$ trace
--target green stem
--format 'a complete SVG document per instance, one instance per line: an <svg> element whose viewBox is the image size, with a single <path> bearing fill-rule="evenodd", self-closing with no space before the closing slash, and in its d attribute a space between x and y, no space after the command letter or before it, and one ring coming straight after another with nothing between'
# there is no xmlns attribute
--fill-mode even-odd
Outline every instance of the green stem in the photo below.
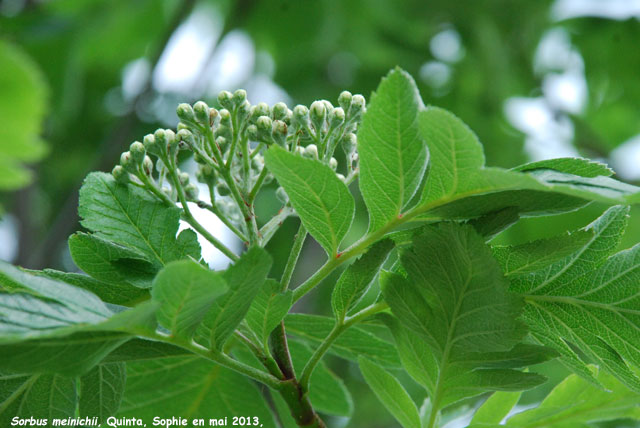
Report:
<svg viewBox="0 0 640 428"><path fill-rule="evenodd" d="M258 192L262 186L265 179L268 173L266 166L263 166L263 167L254 185L249 193L248 198L247 197L249 205L253 205L253 201L254 202Z"/></svg>
<svg viewBox="0 0 640 428"><path fill-rule="evenodd" d="M306 240L307 232L304 226L301 221L297 234L294 239L293 246L288 259L282 276L281 283L281 288L282 292L286 291L288 288L300 254L305 240Z"/></svg>
<svg viewBox="0 0 640 428"><path fill-rule="evenodd" d="M240 239L245 242L248 241L247 237L234 225L229 221L227 217L223 215L217 207L217 206L200 201L198 204L199 207L206 209L216 215L223 223L228 228Z"/></svg>
<svg viewBox="0 0 640 428"><path fill-rule="evenodd" d="M238 331L235 331L235 334L238 339L243 342L256 357L271 374L279 379L283 379L284 375L271 355L266 352L250 339Z"/></svg>
<svg viewBox="0 0 640 428"><path fill-rule="evenodd" d="M212 235L195 219L190 211L185 195L184 190L181 185L177 175L175 165L171 165L169 168L169 172L174 185L178 193L178 197L183 208L182 218L188 223L199 233L226 256L233 261L239 260L239 257L234 253L220 241Z"/></svg>
<svg viewBox="0 0 640 428"><path fill-rule="evenodd" d="M294 213L291 207L285 205L279 212L260 229L261 245L264 246L268 243L273 236L277 230L288 217Z"/></svg>
<svg viewBox="0 0 640 428"><path fill-rule="evenodd" d="M324 355L342 333L350 327L362 321L370 316L385 310L390 306L385 302L378 302L367 307L353 315L342 320L337 320L333 328L329 334L315 351L304 367L299 383L304 391L308 391L309 387L310 378L314 370L321 360Z"/></svg>

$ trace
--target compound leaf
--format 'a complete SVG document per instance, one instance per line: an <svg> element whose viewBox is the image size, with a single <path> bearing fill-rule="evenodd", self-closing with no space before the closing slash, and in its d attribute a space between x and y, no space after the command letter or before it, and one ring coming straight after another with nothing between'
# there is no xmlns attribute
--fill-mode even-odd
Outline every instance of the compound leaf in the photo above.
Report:
<svg viewBox="0 0 640 428"><path fill-rule="evenodd" d="M423 104L413 78L403 70L396 68L383 79L372 97L358 132L358 151L360 158L360 190L368 209L370 222L369 229L376 230L400 215L419 187L428 163L428 153L423 139L418 130L417 115Z"/></svg>

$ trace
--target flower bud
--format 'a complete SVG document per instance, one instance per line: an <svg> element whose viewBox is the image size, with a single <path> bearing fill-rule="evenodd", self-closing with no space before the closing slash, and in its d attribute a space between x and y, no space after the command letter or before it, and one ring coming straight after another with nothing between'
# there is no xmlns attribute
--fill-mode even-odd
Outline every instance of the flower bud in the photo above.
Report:
<svg viewBox="0 0 640 428"><path fill-rule="evenodd" d="M152 153L156 154L157 150L155 138L153 134L148 134L144 136L143 140L143 144L145 148L146 151Z"/></svg>
<svg viewBox="0 0 640 428"><path fill-rule="evenodd" d="M238 123L243 123L249 116L251 107L250 102L246 100L238 107L237 112L237 117Z"/></svg>
<svg viewBox="0 0 640 428"><path fill-rule="evenodd" d="M283 121L279 120L274 120L272 126L272 136L276 143L281 146L285 146L287 134L287 125Z"/></svg>
<svg viewBox="0 0 640 428"><path fill-rule="evenodd" d="M225 109L220 109L222 110L219 110L220 121L220 125L222 125L230 127L232 126L231 114L230 114L229 110Z"/></svg>
<svg viewBox="0 0 640 428"><path fill-rule="evenodd" d="M335 128L339 126L344 122L345 118L345 114L343 108L339 107L334 109L329 113L328 120L329 124L331 128Z"/></svg>
<svg viewBox="0 0 640 428"><path fill-rule="evenodd" d="M314 144L310 144L306 146L305 151L303 155L304 156L308 158L317 159L318 157L318 150L316 145Z"/></svg>
<svg viewBox="0 0 640 428"><path fill-rule="evenodd" d="M195 138L192 132L186 129L183 129L179 130L176 136L179 141L182 141L186 143L190 146L194 146L195 144Z"/></svg>
<svg viewBox="0 0 640 428"><path fill-rule="evenodd" d="M226 196L230 194L231 192L228 186L225 182L219 182L216 187L217 193L221 196Z"/></svg>
<svg viewBox="0 0 640 428"><path fill-rule="evenodd" d="M253 141L257 141L258 139L258 131L257 126L252 124L253 125L249 125L246 130L248 138Z"/></svg>
<svg viewBox="0 0 640 428"><path fill-rule="evenodd" d="M284 204L288 202L289 198L286 192L283 187L278 187L276 191L276 196L278 200Z"/></svg>
<svg viewBox="0 0 640 428"><path fill-rule="evenodd" d="M142 167L144 172L147 176L151 176L152 175L153 167L153 162L149 156L145 156L143 161L142 163Z"/></svg>
<svg viewBox="0 0 640 428"><path fill-rule="evenodd" d="M261 116L257 119L256 123L258 134L261 137L270 134L272 130L272 121L270 117L266 116Z"/></svg>
<svg viewBox="0 0 640 428"><path fill-rule="evenodd" d="M349 119L358 119L365 110L365 99L361 94L357 94L352 97L351 105L348 111L348 115Z"/></svg>
<svg viewBox="0 0 640 428"><path fill-rule="evenodd" d="M322 101L314 101L311 105L309 112L309 116L312 123L317 132L321 131L327 113L326 104Z"/></svg>
<svg viewBox="0 0 640 428"><path fill-rule="evenodd" d="M269 107L266 103L262 102L256 105L252 106L250 110L250 116L252 121L256 121L259 117L264 116L269 116L270 112Z"/></svg>
<svg viewBox="0 0 640 428"><path fill-rule="evenodd" d="M191 128L186 124L182 122L179 122L177 125L177 131L184 130L182 129L190 130Z"/></svg>
<svg viewBox="0 0 640 428"><path fill-rule="evenodd" d="M131 154L133 161L137 164L141 164L144 159L146 152L145 148L143 144L137 141L130 145L129 151Z"/></svg>
<svg viewBox="0 0 640 428"><path fill-rule="evenodd" d="M351 104L352 98L352 94L348 91L344 91L342 92L341 92L338 98L338 102L340 106L344 111L348 111Z"/></svg>
<svg viewBox="0 0 640 428"><path fill-rule="evenodd" d="M220 91L217 98L220 105L225 108L228 109L232 109L233 107L233 102L232 100L233 96L229 91L223 90L224 91Z"/></svg>
<svg viewBox="0 0 640 428"><path fill-rule="evenodd" d="M199 123L206 126L209 125L210 116L209 109L208 105L203 101L199 101L194 104L193 108L196 120Z"/></svg>
<svg viewBox="0 0 640 428"><path fill-rule="evenodd" d="M197 185L193 183L189 183L185 188L185 195L187 199L193 201L198 201L199 189Z"/></svg>
<svg viewBox="0 0 640 428"><path fill-rule="evenodd" d="M218 110L214 108L210 108L209 111L209 126L212 127L216 126L219 122L220 121L219 112Z"/></svg>
<svg viewBox="0 0 640 428"><path fill-rule="evenodd" d="M192 124L195 120L195 115L194 110L191 105L190 105L186 103L183 103L179 104L176 110L177 115L180 120L187 122L192 122Z"/></svg>
<svg viewBox="0 0 640 428"><path fill-rule="evenodd" d="M200 165L200 166L196 174L196 177L199 182L206 184L209 186L214 186L216 181L216 176L215 171L213 167L209 165Z"/></svg>
<svg viewBox="0 0 640 428"><path fill-rule="evenodd" d="M174 157L178 150L178 139L176 139L176 135L172 129L166 129L164 133L166 142L166 148L167 152L170 157Z"/></svg>
<svg viewBox="0 0 640 428"><path fill-rule="evenodd" d="M260 154L256 154L251 161L251 164L252 168L258 171L262 170L264 166L264 157Z"/></svg>
<svg viewBox="0 0 640 428"><path fill-rule="evenodd" d="M185 172L179 172L178 176L180 184L183 186L185 186L189 183L190 179L189 174Z"/></svg>
<svg viewBox="0 0 640 428"><path fill-rule="evenodd" d="M130 152L126 151L121 154L120 160L120 164L127 172L134 173L134 175L137 171L136 165Z"/></svg>
<svg viewBox="0 0 640 428"><path fill-rule="evenodd" d="M243 89L239 89L234 92L234 93L232 97L232 102L234 106L234 107L238 107L243 104L246 100L247 98L247 94L245 90Z"/></svg>
<svg viewBox="0 0 640 428"><path fill-rule="evenodd" d="M220 148L221 152L224 152L226 148L228 140L228 139L222 136L218 136L215 141L216 145Z"/></svg>
<svg viewBox="0 0 640 428"><path fill-rule="evenodd" d="M299 155L300 156L304 156L306 151L304 147L300 146L297 146L295 150L295 154Z"/></svg>
<svg viewBox="0 0 640 428"><path fill-rule="evenodd" d="M129 175L121 165L117 165L113 168L112 173L112 175L117 182L121 184L126 184L130 181L129 179Z"/></svg>
<svg viewBox="0 0 640 428"><path fill-rule="evenodd" d="M285 118L287 114L288 110L286 104L282 102L278 102L273 106L272 111L272 116L274 120L281 120Z"/></svg>
<svg viewBox="0 0 640 428"><path fill-rule="evenodd" d="M330 166L332 170L336 171L338 164L337 160L336 159L332 157L329 161L329 166Z"/></svg>
<svg viewBox="0 0 640 428"><path fill-rule="evenodd" d="M337 176L336 177L340 180L344 182L346 181L346 179L344 175L339 173L335 175Z"/></svg>
<svg viewBox="0 0 640 428"><path fill-rule="evenodd" d="M292 122L299 127L306 128L309 124L309 111L307 107L302 105L297 105L293 110L293 115Z"/></svg>
<svg viewBox="0 0 640 428"><path fill-rule="evenodd" d="M232 131L230 127L221 124L216 128L215 135L216 139L221 137L225 139L226 140L231 141L232 139Z"/></svg>

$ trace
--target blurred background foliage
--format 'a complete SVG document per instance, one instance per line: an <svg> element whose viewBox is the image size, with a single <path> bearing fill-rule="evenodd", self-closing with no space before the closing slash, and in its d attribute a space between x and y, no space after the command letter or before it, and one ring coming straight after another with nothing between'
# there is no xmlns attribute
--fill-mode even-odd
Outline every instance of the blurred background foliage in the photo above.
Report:
<svg viewBox="0 0 640 428"><path fill-rule="evenodd" d="M0 192L0 203L5 212L0 223L0 258L31 268L55 267L74 271L65 238L77 228L77 191L89 170L109 170L130 143L157 128L176 125L176 103L204 99L214 106L218 90L245 87L252 103L285 101L291 105L325 98L334 102L342 89L369 96L387 70L398 64L415 76L425 103L446 107L467 122L484 144L488 165L510 167L529 160L580 155L609 162L620 179L637 184L640 179L640 2L629 0L493 0L489 1L411 0L48 0L1 0L0 5ZM539 219L525 219L495 239L502 243L522 242L585 226L604 209L593 204L577 212ZM331 426L380 427L394 426L362 382L355 367L334 362L356 400L353 420L335 420ZM297 221L287 220L270 246L275 257L274 276L283 268ZM323 261L318 245L308 241L296 277L299 282ZM327 314L330 287L320 287L299 309ZM640 212L635 208L622 248L640 241ZM259 200L258 215L279 209L271 188ZM354 240L365 230L367 219L360 202L358 218L349 240ZM525 395L523 403L538 400L554 382ZM226 262L211 248L204 252L212 266L222 266ZM555 382L565 374L561 369L553 364L544 369ZM223 238L227 231L211 222ZM416 387L415 399L423 400ZM465 404L456 411L464 415Z"/></svg>

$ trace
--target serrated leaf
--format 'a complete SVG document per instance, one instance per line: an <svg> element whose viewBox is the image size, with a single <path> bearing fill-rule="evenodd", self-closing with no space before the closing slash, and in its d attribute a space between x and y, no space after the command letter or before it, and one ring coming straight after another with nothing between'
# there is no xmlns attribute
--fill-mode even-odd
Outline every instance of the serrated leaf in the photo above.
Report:
<svg viewBox="0 0 640 428"><path fill-rule="evenodd" d="M381 367L362 357L358 361L360 368L364 378L375 394L385 407L404 428L420 428L421 424L420 417L415 404L404 388L398 380Z"/></svg>
<svg viewBox="0 0 640 428"><path fill-rule="evenodd" d="M598 381L605 386L606 390L593 385L575 375L570 376L552 390L539 406L517 414L508 419L506 423L506 427L523 428L534 428L577 427L590 422L597 422L625 418L640 420L640 395L627 389L612 376L602 370L597 376Z"/></svg>
<svg viewBox="0 0 640 428"><path fill-rule="evenodd" d="M124 396L117 416L141 418L150 427L154 417L169 418L173 417L215 419L227 417L230 424L232 416L247 416L259 418L259 422L266 428L275 428L276 424L267 405L256 386L245 377L221 366L198 357L177 357L149 361L131 362L127 364L127 381Z"/></svg>
<svg viewBox="0 0 640 428"><path fill-rule="evenodd" d="M128 248L86 233L77 233L70 236L68 242L70 253L76 265L86 273L95 279L109 283L132 285L141 288L149 288L160 267L153 264L147 260L145 256L136 250Z"/></svg>
<svg viewBox="0 0 640 428"><path fill-rule="evenodd" d="M348 390L341 379L328 369L324 362L320 362L311 376L309 391L309 397L314 409L323 413L340 416L349 417L353 412L353 404L351 396ZM297 376L300 376L301 371L305 364L311 357L313 352L308 346L303 343L294 340L289 342L289 348Z"/></svg>
<svg viewBox="0 0 640 428"><path fill-rule="evenodd" d="M338 320L343 320L349 311L357 304L364 294L386 260L390 252L394 247L393 241L386 239L376 243L362 256L347 268L342 274L338 280L332 294L331 302L334 314Z"/></svg>
<svg viewBox="0 0 640 428"><path fill-rule="evenodd" d="M414 195L420 184L428 163L428 154L425 143L418 130L417 115L423 104L413 78L403 70L396 68L383 79L371 99L358 131L358 151L360 159L360 176L359 183L361 192L369 213L369 230L376 230L385 225L388 221L398 217Z"/></svg>
<svg viewBox="0 0 640 428"><path fill-rule="evenodd" d="M554 263L549 264L534 272L511 276L512 289L525 297L526 305L523 319L528 323L534 337L546 345L554 347L563 354L565 363L575 371L592 380L587 369L563 341L571 342L631 388L640 391L640 380L627 365L640 366L640 290L638 286L640 275L640 245L610 256L617 246L626 225L628 208L622 207L612 207L583 230L592 234L588 242L578 251Z"/></svg>
<svg viewBox="0 0 640 428"><path fill-rule="evenodd" d="M341 334L330 348L328 352L340 357L353 361L357 361L360 355L383 366L396 368L400 366L399 358L394 346L390 343L358 326L352 326ZM316 346L328 336L335 324L335 320L330 317L302 314L288 314L285 319L285 323L287 332Z"/></svg>
<svg viewBox="0 0 640 428"><path fill-rule="evenodd" d="M160 267L171 261L189 257L200 260L200 249L195 232L188 230L183 232L176 238L181 210L176 207L168 207L148 195L145 191L134 186L118 184L110 174L95 172L87 177L80 191L79 210L82 225L93 232L95 236L141 253L150 262Z"/></svg>
<svg viewBox="0 0 640 428"><path fill-rule="evenodd" d="M541 376L510 369L519 366L524 353L517 350L516 345L526 332L524 327L516 318L520 315L521 301L507 291L508 285L484 241L470 226L451 223L425 227L422 233L414 237L413 246L401 253L401 263L408 277L392 273L383 273L381 280L384 298L404 327L390 323L406 370L426 388L436 411L463 398L479 394L488 390L508 390L529 389L545 380Z"/></svg>
<svg viewBox="0 0 640 428"><path fill-rule="evenodd" d="M151 292L152 300L159 304L157 314L158 322L175 336L190 339L216 298L226 293L228 289L221 275L206 268L192 260L180 260L172 262L165 266L155 278Z"/></svg>
<svg viewBox="0 0 640 428"><path fill-rule="evenodd" d="M280 283L274 280L267 280L258 292L246 316L247 323L263 344L266 344L271 331L279 324L286 315L291 307L293 298L291 289L282 294Z"/></svg>
<svg viewBox="0 0 640 428"><path fill-rule="evenodd" d="M317 161L292 154L274 144L265 155L265 161L267 166L277 179L279 184L284 188L293 206L305 227L332 258L336 256L340 243L351 226L355 210L355 203L352 196L347 187L336 175L330 167Z"/></svg>
<svg viewBox="0 0 640 428"><path fill-rule="evenodd" d="M75 379L58 375L44 374L16 374L4 372L0 372L0 426L11 427L11 420L16 416L22 419L28 419L32 417L36 419L46 419L50 421L55 418L65 419L69 417L74 417L75 413L77 400Z"/></svg>
<svg viewBox="0 0 640 428"><path fill-rule="evenodd" d="M251 306L253 299L264 284L272 263L271 258L265 250L259 247L252 247L233 265L228 268L222 275L229 290L225 295L215 300L212 306L205 316L196 333L196 340L215 349L222 349L224 344L245 317Z"/></svg>
<svg viewBox="0 0 640 428"><path fill-rule="evenodd" d="M568 234L540 240L514 246L492 246L491 250L494 256L501 266L503 272L506 276L523 274L535 271L547 265L564 258L582 249L587 242L593 238L593 232L589 229Z"/></svg>
<svg viewBox="0 0 640 428"><path fill-rule="evenodd" d="M500 423L509 413L518 402L521 396L522 392L507 392L499 391L493 393L476 411L471 421L471 426L479 424L488 424L499 425Z"/></svg>
<svg viewBox="0 0 640 428"><path fill-rule="evenodd" d="M580 158L570 157L568 158L558 158L539 161L529 163L513 168L514 171L529 171L537 169L550 169L579 176L586 177L609 176L613 175L614 171L605 164L585 158Z"/></svg>
<svg viewBox="0 0 640 428"><path fill-rule="evenodd" d="M519 220L519 210L514 207L509 207L485 214L480 217L473 219L468 222L475 229L477 233L489 240L515 223Z"/></svg>
<svg viewBox="0 0 640 428"><path fill-rule="evenodd" d="M42 271L27 271L33 274L64 282L73 286L81 288L93 293L105 302L118 305L131 306L136 303L147 300L150 296L148 290L143 289L130 285L122 283L109 283L98 280L83 274L63 272L51 269L46 269Z"/></svg>
<svg viewBox="0 0 640 428"><path fill-rule="evenodd" d="M99 423L104 423L108 417L114 415L119 408L124 391L126 380L126 365L123 363L113 363L109 364L100 364L79 379L79 394L78 407L80 417L97 417Z"/></svg>
<svg viewBox="0 0 640 428"><path fill-rule="evenodd" d="M574 210L592 200L609 204L630 203L640 200L640 189L604 176L584 177L548 168L536 168L523 172L485 167L482 147L474 133L457 117L442 109L430 107L419 113L418 117L421 134L425 139L431 155L431 166L419 206L426 212L421 217L432 218L469 219L510 207L516 208L519 214L543 215ZM569 170L565 164L562 169Z"/></svg>

